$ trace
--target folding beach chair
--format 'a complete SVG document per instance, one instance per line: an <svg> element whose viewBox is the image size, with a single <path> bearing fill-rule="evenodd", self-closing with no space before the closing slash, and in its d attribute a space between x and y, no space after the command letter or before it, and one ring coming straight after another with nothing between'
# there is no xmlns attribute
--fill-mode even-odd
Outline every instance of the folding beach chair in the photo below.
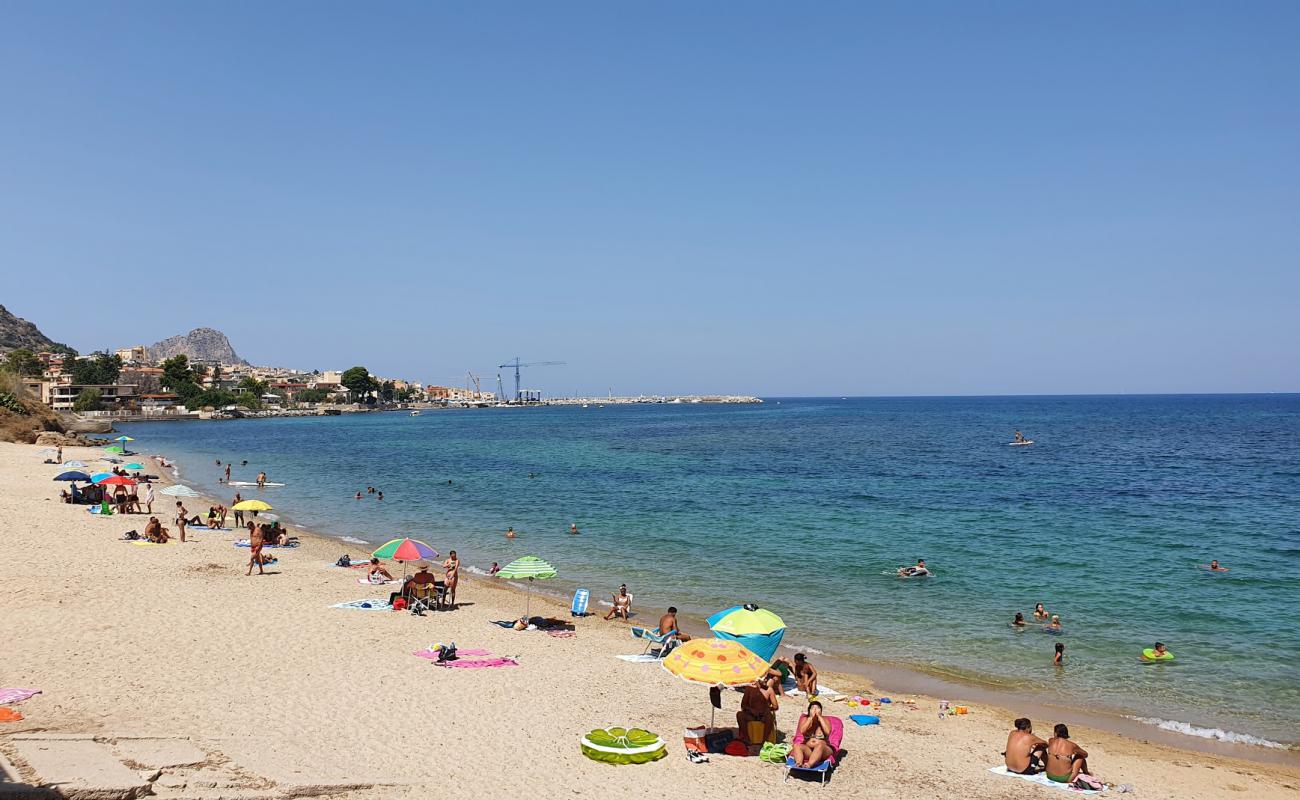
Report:
<svg viewBox="0 0 1300 800"><path fill-rule="evenodd" d="M580 588L575 591L571 607L571 616L580 617L586 616L590 593L586 588Z"/></svg>
<svg viewBox="0 0 1300 800"><path fill-rule="evenodd" d="M832 755L815 766L801 768L796 766L793 758L788 756L785 763L787 770L784 780L788 780L791 774L795 772L817 774L824 787L829 773L836 766L840 754L843 737L843 721L838 717L826 715L826 719L830 728L830 735L827 743L832 748ZM801 733L796 733L791 745L796 745L801 743L805 740ZM808 715L801 715L796 726L796 731L801 729Z"/></svg>
<svg viewBox="0 0 1300 800"><path fill-rule="evenodd" d="M436 611L440 606L441 595L436 585L431 583L427 584L416 584L412 583L410 587L410 609L413 614L422 614L426 611Z"/></svg>
<svg viewBox="0 0 1300 800"><path fill-rule="evenodd" d="M653 630L634 626L630 629L633 638L648 641L641 655L648 654L655 645L659 646L657 657L661 659L680 643L676 629L665 634L661 634L657 628Z"/></svg>

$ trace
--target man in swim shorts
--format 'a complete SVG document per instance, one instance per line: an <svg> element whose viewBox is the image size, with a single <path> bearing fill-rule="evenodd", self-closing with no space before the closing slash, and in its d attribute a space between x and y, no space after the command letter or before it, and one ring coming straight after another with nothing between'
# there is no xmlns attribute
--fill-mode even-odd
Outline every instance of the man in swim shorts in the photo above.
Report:
<svg viewBox="0 0 1300 800"><path fill-rule="evenodd" d="M1034 775L1042 771L1044 754L1047 748L1047 742L1033 734L1031 721L1027 718L1017 718L1014 723L1015 728L1009 734L1004 753L1004 759L1007 770L1016 774Z"/></svg>
<svg viewBox="0 0 1300 800"><path fill-rule="evenodd" d="M1088 753L1070 740L1067 725L1057 724L1054 728L1054 737L1048 741L1045 774L1048 779L1058 783L1071 784L1082 773L1090 772L1087 761Z"/></svg>
<svg viewBox="0 0 1300 800"><path fill-rule="evenodd" d="M676 607L669 607L659 620L658 630L661 636L676 630L676 638L683 642L690 641L691 637L679 630L677 618L677 611Z"/></svg>

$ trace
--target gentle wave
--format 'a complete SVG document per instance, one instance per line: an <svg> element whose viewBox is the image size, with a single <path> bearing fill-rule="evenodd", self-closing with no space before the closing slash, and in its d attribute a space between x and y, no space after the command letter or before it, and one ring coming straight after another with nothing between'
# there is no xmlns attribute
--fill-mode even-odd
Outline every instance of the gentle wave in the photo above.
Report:
<svg viewBox="0 0 1300 800"><path fill-rule="evenodd" d="M342 541L357 544L368 544L366 541L358 538L347 536L340 536L336 537Z"/></svg>
<svg viewBox="0 0 1300 800"><path fill-rule="evenodd" d="M1150 717L1129 716L1128 718L1165 730L1206 739L1210 739L1237 744L1244 744L1279 749L1295 749L1285 744L1251 735L1222 730L1218 728L1206 728L1193 725L1189 723Z"/></svg>

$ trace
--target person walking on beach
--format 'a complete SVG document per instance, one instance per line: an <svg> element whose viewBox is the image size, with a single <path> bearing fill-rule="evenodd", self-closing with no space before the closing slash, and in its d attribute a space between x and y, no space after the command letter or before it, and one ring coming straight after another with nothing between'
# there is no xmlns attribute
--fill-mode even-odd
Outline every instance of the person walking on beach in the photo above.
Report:
<svg viewBox="0 0 1300 800"><path fill-rule="evenodd" d="M1027 718L1019 718L1014 721L1014 730L1009 734L1004 753L1004 762L1008 771L1016 774L1027 775L1035 775L1043 770L1042 760L1047 748L1047 742L1033 734L1031 721Z"/></svg>
<svg viewBox="0 0 1300 800"><path fill-rule="evenodd" d="M232 501L232 507L234 510L234 522L237 527L242 527L244 524L244 512L238 508L238 504L242 501L241 493L237 492Z"/></svg>
<svg viewBox="0 0 1300 800"><path fill-rule="evenodd" d="M144 498L144 502L146 506L146 514L152 514L152 504L154 501L154 491L152 483L148 483L146 487Z"/></svg>
<svg viewBox="0 0 1300 800"><path fill-rule="evenodd" d="M248 524L249 533L250 553L247 576L251 576L253 566L256 564L259 574L264 574L261 552L262 553L264 539L261 525L250 522Z"/></svg>
<svg viewBox="0 0 1300 800"><path fill-rule="evenodd" d="M456 590L458 582L460 563L455 550L450 550L449 557L442 565L445 571L445 580L447 595L451 608L455 610L456 598Z"/></svg>
<svg viewBox="0 0 1300 800"><path fill-rule="evenodd" d="M186 543L186 526L188 513L182 502L178 500L176 503L176 524L178 528L179 542Z"/></svg>

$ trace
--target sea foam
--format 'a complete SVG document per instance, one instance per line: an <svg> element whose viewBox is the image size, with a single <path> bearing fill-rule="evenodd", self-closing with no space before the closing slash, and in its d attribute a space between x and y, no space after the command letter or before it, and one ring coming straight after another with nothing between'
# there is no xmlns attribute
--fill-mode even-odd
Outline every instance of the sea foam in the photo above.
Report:
<svg viewBox="0 0 1300 800"><path fill-rule="evenodd" d="M1187 735L1237 744L1244 744L1279 749L1292 749L1287 745L1274 741L1246 734L1223 730L1219 728L1206 728L1193 725L1185 722L1149 717L1128 716L1128 718L1166 730L1181 733Z"/></svg>

